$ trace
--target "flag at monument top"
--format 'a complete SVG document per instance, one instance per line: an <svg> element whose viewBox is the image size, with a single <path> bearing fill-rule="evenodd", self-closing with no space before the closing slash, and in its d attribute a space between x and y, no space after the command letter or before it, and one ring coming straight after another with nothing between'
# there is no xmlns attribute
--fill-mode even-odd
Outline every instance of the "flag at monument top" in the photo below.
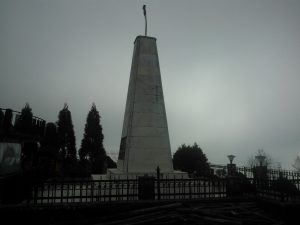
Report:
<svg viewBox="0 0 300 225"><path fill-rule="evenodd" d="M145 36L147 36L147 20L146 9L146 5L143 5L143 11L145 19Z"/></svg>

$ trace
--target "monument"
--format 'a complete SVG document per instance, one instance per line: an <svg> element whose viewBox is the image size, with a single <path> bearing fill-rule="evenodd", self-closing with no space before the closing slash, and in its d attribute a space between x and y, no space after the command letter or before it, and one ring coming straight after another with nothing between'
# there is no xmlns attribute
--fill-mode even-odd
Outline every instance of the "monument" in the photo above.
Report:
<svg viewBox="0 0 300 225"><path fill-rule="evenodd" d="M117 164L117 169L108 170L110 174L155 174L158 167L160 168L160 172L164 174L174 174L169 136L162 84L156 42L156 38L147 36L147 29L146 10L143 6L146 25L145 36L137 36L134 42L134 47L127 98L121 139L118 159Z"/></svg>
<svg viewBox="0 0 300 225"><path fill-rule="evenodd" d="M156 43L156 39L152 37L142 36L138 36L134 43L134 49L127 98L119 155L117 164L118 169L126 173L154 172L158 166L162 172L173 172L170 144L168 130L160 71Z"/></svg>

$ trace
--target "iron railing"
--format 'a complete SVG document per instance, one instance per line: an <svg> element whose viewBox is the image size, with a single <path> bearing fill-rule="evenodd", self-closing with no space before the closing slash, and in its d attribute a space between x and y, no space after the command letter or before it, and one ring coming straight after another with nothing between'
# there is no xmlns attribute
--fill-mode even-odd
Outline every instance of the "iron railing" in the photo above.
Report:
<svg viewBox="0 0 300 225"><path fill-rule="evenodd" d="M68 203L101 202L122 201L126 201L137 200L138 193L137 192L137 180L100 180L80 181L76 181L71 180L67 181L57 181L45 182L42 186L38 186L34 188L33 199L28 202L41 204L58 203Z"/></svg>
<svg viewBox="0 0 300 225"><path fill-rule="evenodd" d="M208 199L214 199L225 198L233 196L250 196L260 198L265 198L283 201L300 201L300 179L288 180L282 181L290 184L283 187L279 180L259 180L252 178L242 178L236 177L215 179L207 178L185 179L187 178L171 179L158 179L154 177L147 177L147 185L138 178L136 179L84 180L80 181L76 180L50 181L46 182L42 185L35 187L32 193L32 198L28 199L28 204L52 204L75 203L109 202L120 201L132 201L149 199L154 200L175 200Z"/></svg>
<svg viewBox="0 0 300 225"><path fill-rule="evenodd" d="M83 203L101 202L124 201L130 201L144 199L148 199L141 196L141 192L154 192L153 200L168 200L185 199L222 198L226 197L226 179L218 179L214 180L208 179L156 179L150 176L150 182L153 181L153 190L150 190L148 185L144 191L143 183L141 183L139 179L125 179L103 180L96 180L82 181L74 180L45 182L43 185L35 187L32 194L32 199L28 199L28 203L40 204Z"/></svg>
<svg viewBox="0 0 300 225"><path fill-rule="evenodd" d="M283 170L267 169L267 174L268 179L272 180L276 180L281 177L287 178L287 179L291 180L296 179L300 179L300 172L288 170ZM236 168L237 172L238 172L242 174L248 178L254 178L255 168L245 167L238 167Z"/></svg>

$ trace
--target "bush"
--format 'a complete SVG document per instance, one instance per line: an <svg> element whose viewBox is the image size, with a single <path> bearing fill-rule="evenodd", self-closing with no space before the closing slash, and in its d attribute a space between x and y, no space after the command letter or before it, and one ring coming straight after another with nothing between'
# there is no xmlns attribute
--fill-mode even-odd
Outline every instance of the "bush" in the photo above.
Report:
<svg viewBox="0 0 300 225"><path fill-rule="evenodd" d="M299 194L299 192L295 184L291 181L286 178L282 177L281 177L277 179L279 180L274 181L271 187L272 190L285 193L292 194Z"/></svg>

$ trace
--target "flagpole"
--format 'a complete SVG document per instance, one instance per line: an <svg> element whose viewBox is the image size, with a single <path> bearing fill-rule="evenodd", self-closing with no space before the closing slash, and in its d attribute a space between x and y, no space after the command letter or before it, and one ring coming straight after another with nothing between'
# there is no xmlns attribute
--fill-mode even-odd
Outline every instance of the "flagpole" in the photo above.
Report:
<svg viewBox="0 0 300 225"><path fill-rule="evenodd" d="M147 22L146 9L146 5L143 5L143 9L145 20L145 36L147 36Z"/></svg>

